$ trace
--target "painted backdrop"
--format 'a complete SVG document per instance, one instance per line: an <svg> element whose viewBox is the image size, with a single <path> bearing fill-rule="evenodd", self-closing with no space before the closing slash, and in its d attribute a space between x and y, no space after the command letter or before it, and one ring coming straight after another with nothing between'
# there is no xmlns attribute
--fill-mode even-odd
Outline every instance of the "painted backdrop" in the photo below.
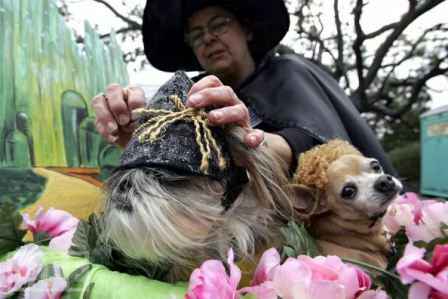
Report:
<svg viewBox="0 0 448 299"><path fill-rule="evenodd" d="M70 208L87 210L76 214L83 216L95 206L101 193L100 189L101 183L115 164L120 153L118 149L104 142L95 131L93 113L90 106L90 100L104 89L107 84L114 82L126 85L128 81L127 69L122 59L122 53L113 34L110 43L104 44L88 23L85 24L85 43L82 47L76 44L73 34L59 14L55 3L51 0L0 0L0 201L12 201L20 207L30 207L34 211L38 205L49 206L62 204Z"/></svg>

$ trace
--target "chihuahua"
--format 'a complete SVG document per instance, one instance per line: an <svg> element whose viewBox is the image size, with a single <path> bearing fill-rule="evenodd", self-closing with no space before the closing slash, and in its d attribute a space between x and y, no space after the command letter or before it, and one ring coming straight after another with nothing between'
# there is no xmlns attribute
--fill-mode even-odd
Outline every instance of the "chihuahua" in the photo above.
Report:
<svg viewBox="0 0 448 299"><path fill-rule="evenodd" d="M312 168L315 163L314 174L318 168L322 177L321 182L311 186L308 183L308 188L314 189L314 199L320 201L308 219L311 234L316 238L318 246L323 254L334 255L364 262L384 268L387 264L387 255L389 251L389 245L382 221L382 217L390 204L403 188L400 181L394 177L384 173L382 167L376 159L367 158L346 142L336 140L316 148L310 155L315 157L307 162L305 156L301 161L304 165L298 166ZM298 175L307 175L307 171L302 170ZM296 182L305 181L296 176ZM312 179L319 181L316 177ZM314 158L319 155L319 159Z"/></svg>

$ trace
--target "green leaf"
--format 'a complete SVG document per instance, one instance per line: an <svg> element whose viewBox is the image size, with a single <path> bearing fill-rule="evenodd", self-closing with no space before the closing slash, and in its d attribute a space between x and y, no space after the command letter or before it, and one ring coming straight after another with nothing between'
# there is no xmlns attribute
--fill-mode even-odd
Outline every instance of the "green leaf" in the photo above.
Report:
<svg viewBox="0 0 448 299"><path fill-rule="evenodd" d="M72 239L72 245L69 249L69 255L79 257L83 257L88 258L89 256L90 248L88 240L89 230L91 229L89 223L83 220L80 220L77 227L76 231Z"/></svg>
<svg viewBox="0 0 448 299"><path fill-rule="evenodd" d="M317 256L320 254L314 239L308 232L303 223L299 225L294 222L289 222L287 226L281 229L281 232L285 240L285 247L283 247L282 257L288 257L302 255L307 255L313 257Z"/></svg>
<svg viewBox="0 0 448 299"><path fill-rule="evenodd" d="M406 299L408 298L409 286L404 284L399 280L386 275L381 275L375 278L375 284L381 286L386 292L389 296L390 298L397 299Z"/></svg>
<svg viewBox="0 0 448 299"><path fill-rule="evenodd" d="M90 283L87 288L83 295L83 299L89 299L91 298L91 294L94 286L94 283Z"/></svg>
<svg viewBox="0 0 448 299"><path fill-rule="evenodd" d="M67 288L68 288L72 287L75 283L79 282L84 276L87 273L92 269L92 264L87 264L78 268L70 274L67 280L68 285Z"/></svg>
<svg viewBox="0 0 448 299"><path fill-rule="evenodd" d="M16 249L23 245L24 245L23 238L27 231L20 228L23 220L21 215L18 211L15 205L7 201L0 203L0 256L8 252Z"/></svg>
<svg viewBox="0 0 448 299"><path fill-rule="evenodd" d="M391 252L388 256L388 263L387 270L391 271L395 271L396 265L399 259L403 256L405 248L409 241L404 229L402 228L400 231L395 234L391 240L392 247L392 251Z"/></svg>
<svg viewBox="0 0 448 299"><path fill-rule="evenodd" d="M39 244L40 245L48 245L51 240L51 238L48 233L44 232L35 232L37 233L33 233L33 238L34 242Z"/></svg>
<svg viewBox="0 0 448 299"><path fill-rule="evenodd" d="M64 277L62 268L60 266L53 264L47 264L49 265L45 265L39 274L36 280L36 281L43 280L47 279L51 277Z"/></svg>

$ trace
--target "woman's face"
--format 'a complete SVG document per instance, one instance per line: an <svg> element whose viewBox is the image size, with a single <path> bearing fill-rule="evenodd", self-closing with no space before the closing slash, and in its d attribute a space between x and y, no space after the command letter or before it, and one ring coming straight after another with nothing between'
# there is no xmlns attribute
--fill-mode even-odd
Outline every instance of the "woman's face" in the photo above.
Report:
<svg viewBox="0 0 448 299"><path fill-rule="evenodd" d="M198 11L191 16L188 21L188 25L187 38L191 47L201 66L208 72L219 76L219 74L228 74L234 72L238 72L247 65L247 61L252 59L248 46L248 42L251 37L249 33L245 30L234 16L229 11L217 6L210 6Z"/></svg>

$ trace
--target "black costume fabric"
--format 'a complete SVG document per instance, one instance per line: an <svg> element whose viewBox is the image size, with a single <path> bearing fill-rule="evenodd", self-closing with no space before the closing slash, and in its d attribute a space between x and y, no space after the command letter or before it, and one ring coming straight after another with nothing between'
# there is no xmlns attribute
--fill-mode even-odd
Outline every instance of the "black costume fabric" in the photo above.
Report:
<svg viewBox="0 0 448 299"><path fill-rule="evenodd" d="M331 139L338 138L349 141L366 156L378 159L387 173L394 175L397 174L373 132L367 124L361 117L357 109L332 77L322 69L313 63L297 55L286 55L280 56L268 55L259 65L256 70L241 86L236 92L249 108L251 112L251 119L252 125L270 132L275 132L284 137L292 148L295 158L301 153L315 145L323 143Z"/></svg>

